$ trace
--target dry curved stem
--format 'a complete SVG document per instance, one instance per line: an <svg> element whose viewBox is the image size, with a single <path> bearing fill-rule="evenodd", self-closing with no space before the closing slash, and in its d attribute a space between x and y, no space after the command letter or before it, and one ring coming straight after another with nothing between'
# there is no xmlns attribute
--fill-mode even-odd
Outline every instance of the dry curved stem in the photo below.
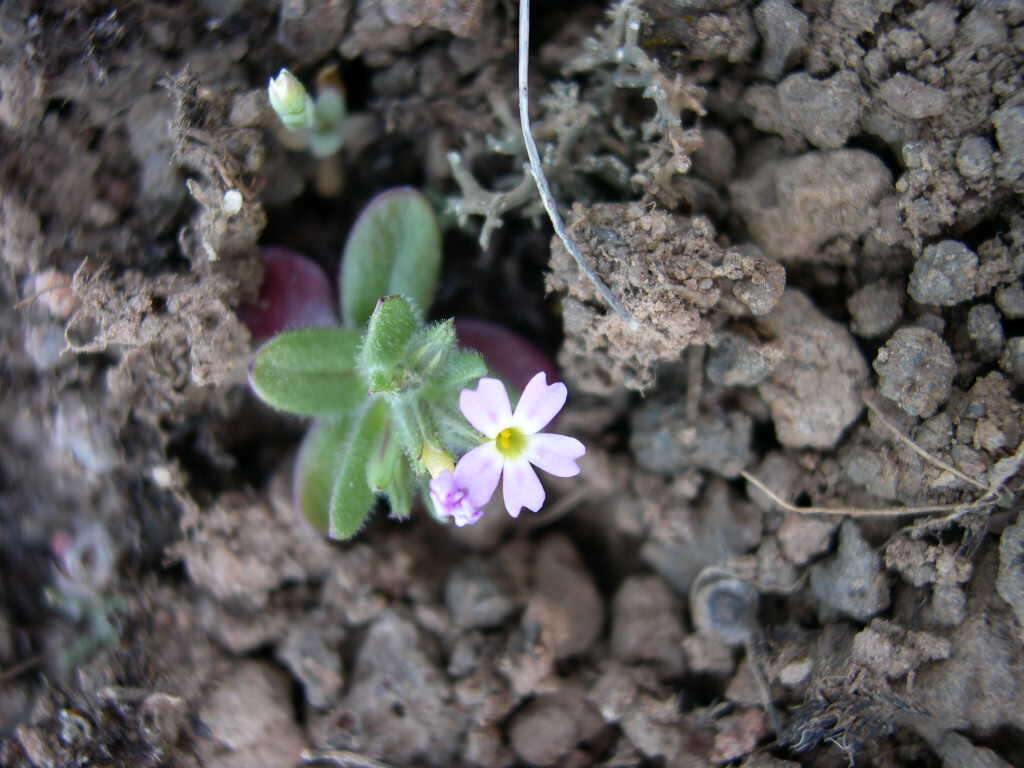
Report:
<svg viewBox="0 0 1024 768"><path fill-rule="evenodd" d="M590 280L598 292L618 315L625 321L632 330L639 330L639 324L618 300L587 262L578 246L568 233L557 207L542 167L539 154L530 128L528 86L530 0L520 0L519 37L519 65L518 69L520 122L532 174L542 201L556 233L585 276Z"/></svg>
<svg viewBox="0 0 1024 768"><path fill-rule="evenodd" d="M999 499L989 498L989 494L974 502L933 505L885 507L879 508L838 507L797 506L785 501L753 475L746 471L741 471L740 475L764 493L778 506L786 511L802 514L815 514L854 517L898 517L943 512L956 512L987 507L997 503Z"/></svg>
<svg viewBox="0 0 1024 768"><path fill-rule="evenodd" d="M875 508L799 506L791 504L780 497L755 476L746 471L741 471L740 475L764 493L783 510L800 514L815 514L854 517L896 517L947 512L951 514L933 523L942 526L955 521L969 512L997 505L1003 502L1008 491L1006 485L1024 463L1024 440L1014 454L997 462L990 472L992 483L988 486L968 476L926 451L900 432L881 412L878 406L865 397L864 401L873 414L901 440L927 461L984 491L983 495L974 501L963 503Z"/></svg>
<svg viewBox="0 0 1024 768"><path fill-rule="evenodd" d="M924 459L935 466L948 472L968 483L986 492L990 490L988 486L970 477L954 467L929 453L915 443L908 437L902 434L895 425L891 423L872 399L865 395L863 399L865 404L878 420L882 424L886 427L902 442Z"/></svg>

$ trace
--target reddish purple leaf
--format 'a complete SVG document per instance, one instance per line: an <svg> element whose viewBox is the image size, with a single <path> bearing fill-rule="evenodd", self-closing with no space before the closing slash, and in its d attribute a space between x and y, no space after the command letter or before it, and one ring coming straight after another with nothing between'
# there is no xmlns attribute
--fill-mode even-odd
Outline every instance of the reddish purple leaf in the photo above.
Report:
<svg viewBox="0 0 1024 768"><path fill-rule="evenodd" d="M543 351L525 338L494 323L477 319L459 318L455 322L456 334L461 345L480 353L491 370L505 380L507 384L521 392L532 377L539 372L545 372L549 382L560 381L560 374L556 365Z"/></svg>
<svg viewBox="0 0 1024 768"><path fill-rule="evenodd" d="M257 301L239 307L239 317L249 329L257 343L264 341L283 331L309 327L331 327L339 324L334 302L334 291L326 274L319 265L300 253L283 247L269 246L263 248L265 271Z"/></svg>

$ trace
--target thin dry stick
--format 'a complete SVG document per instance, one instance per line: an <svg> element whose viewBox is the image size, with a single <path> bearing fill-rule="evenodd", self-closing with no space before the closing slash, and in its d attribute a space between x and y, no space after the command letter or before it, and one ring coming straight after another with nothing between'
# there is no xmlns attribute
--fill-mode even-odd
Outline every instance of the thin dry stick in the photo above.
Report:
<svg viewBox="0 0 1024 768"><path fill-rule="evenodd" d="M878 407L869 397L865 396L863 401L881 423L894 433L896 437L929 463L951 473L962 480L986 492L991 490L988 486L968 476L954 467L929 453L915 443L909 438L901 433L897 427L888 420Z"/></svg>
<svg viewBox="0 0 1024 768"><path fill-rule="evenodd" d="M630 313L625 309L587 262L575 242L567 232L562 219L559 213L542 167L538 151L532 135L529 118L528 79L530 0L520 0L519 37L519 65L518 69L520 122L532 173L542 201L556 233L581 270L593 284L597 290L612 308L629 326L633 330L639 330L639 325Z"/></svg>
<svg viewBox="0 0 1024 768"><path fill-rule="evenodd" d="M856 517L886 516L891 517L908 516L940 512L952 512L992 506L997 503L997 499L989 498L991 492L981 499L973 502L938 505L888 507L874 509L847 507L818 507L814 506L800 507L785 501L758 479L748 472L743 471L739 474L768 496L773 502L786 511L802 514L815 514Z"/></svg>

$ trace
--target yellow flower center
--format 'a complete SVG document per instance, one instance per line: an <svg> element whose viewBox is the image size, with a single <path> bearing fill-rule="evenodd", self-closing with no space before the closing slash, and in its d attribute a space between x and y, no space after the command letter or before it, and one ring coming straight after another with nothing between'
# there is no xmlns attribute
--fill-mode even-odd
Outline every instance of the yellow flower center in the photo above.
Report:
<svg viewBox="0 0 1024 768"><path fill-rule="evenodd" d="M496 437L496 446L499 453L506 458L511 459L517 458L525 451L527 444L527 439L521 430L514 427L510 427L500 431Z"/></svg>

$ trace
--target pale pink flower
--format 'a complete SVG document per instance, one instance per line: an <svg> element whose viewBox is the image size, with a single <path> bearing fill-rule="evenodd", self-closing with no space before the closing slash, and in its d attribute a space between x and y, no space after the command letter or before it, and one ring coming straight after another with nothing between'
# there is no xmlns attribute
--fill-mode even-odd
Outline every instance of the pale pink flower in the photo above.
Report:
<svg viewBox="0 0 1024 768"><path fill-rule="evenodd" d="M456 525L460 527L473 524L479 520L484 510L472 505L467 488L460 482L455 473L445 470L430 481L430 494L438 516L442 519L452 517Z"/></svg>
<svg viewBox="0 0 1024 768"><path fill-rule="evenodd" d="M504 384L495 378L480 378L476 390L464 389L460 396L460 409L470 424L487 438L486 442L470 451L459 460L453 478L467 493L466 497L472 507L479 509L486 505L503 476L503 500L511 517L517 517L523 506L535 512L540 510L547 497L533 466L559 477L573 477L581 471L575 461L586 453L585 446L577 439L563 435L539 432L561 411L567 397L567 389L563 383L547 384L546 373L540 372L528 382L513 414Z"/></svg>

